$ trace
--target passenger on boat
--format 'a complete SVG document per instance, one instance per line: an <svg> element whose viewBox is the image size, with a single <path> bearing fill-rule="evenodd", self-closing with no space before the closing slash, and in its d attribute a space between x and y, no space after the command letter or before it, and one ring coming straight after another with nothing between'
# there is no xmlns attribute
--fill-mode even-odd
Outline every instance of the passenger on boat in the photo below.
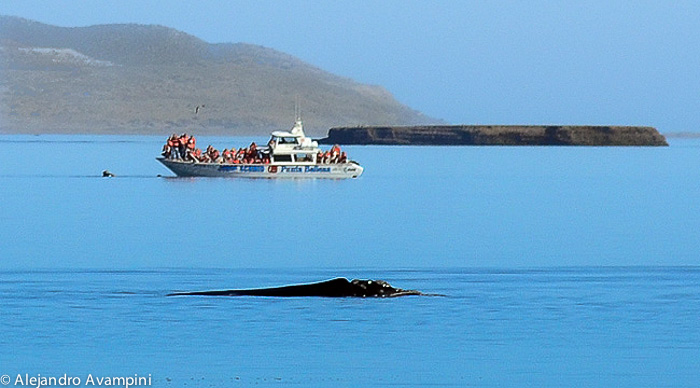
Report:
<svg viewBox="0 0 700 388"><path fill-rule="evenodd" d="M198 162L202 161L202 150L198 148L196 148L195 151L190 153L189 156L190 160L193 162Z"/></svg>
<svg viewBox="0 0 700 388"><path fill-rule="evenodd" d="M165 144L163 146L162 150L161 155L167 159L169 159L171 156L172 144L171 137L168 137Z"/></svg>
<svg viewBox="0 0 700 388"><path fill-rule="evenodd" d="M168 139L167 144L170 148L170 154L171 158L176 159L180 158L179 157L179 140L176 134L172 134L170 138Z"/></svg>
<svg viewBox="0 0 700 388"><path fill-rule="evenodd" d="M178 149L180 157L184 159L186 155L186 153L189 137L186 133L182 133L178 139Z"/></svg>
<svg viewBox="0 0 700 388"><path fill-rule="evenodd" d="M171 150L170 146L166 143L167 144L164 144L161 155L167 159L169 159L171 155Z"/></svg>
<svg viewBox="0 0 700 388"><path fill-rule="evenodd" d="M237 152L235 148L233 146L230 150L229 148L229 155L227 160L225 157L225 163L233 164L237 164L238 163L237 156Z"/></svg>
<svg viewBox="0 0 700 388"><path fill-rule="evenodd" d="M336 144L331 148L330 153L330 158L329 163L333 164L338 163L339 157L340 159L341 150L338 144Z"/></svg>
<svg viewBox="0 0 700 388"><path fill-rule="evenodd" d="M247 155L247 149L245 148L240 148L237 153L236 156L237 161L240 163L245 163L246 153Z"/></svg>
<svg viewBox="0 0 700 388"><path fill-rule="evenodd" d="M340 155L339 160L338 158L338 163L346 163L347 161L347 156L346 152L342 152Z"/></svg>
<svg viewBox="0 0 700 388"><path fill-rule="evenodd" d="M236 156L236 150L235 148L231 148L228 153L228 157L224 157L225 161L225 163L231 164L235 164L239 162L237 161Z"/></svg>
<svg viewBox="0 0 700 388"><path fill-rule="evenodd" d="M218 161L220 154L218 150L213 147L214 146L209 145L206 150L206 154L211 162L218 162Z"/></svg>
<svg viewBox="0 0 700 388"><path fill-rule="evenodd" d="M189 152L193 152L195 150L196 146L196 140L194 136L191 136L188 140L187 144L187 148Z"/></svg>
<svg viewBox="0 0 700 388"><path fill-rule="evenodd" d="M257 146L255 142L252 142L249 148L247 153L246 158L248 161L248 163L255 163L258 158L258 153Z"/></svg>

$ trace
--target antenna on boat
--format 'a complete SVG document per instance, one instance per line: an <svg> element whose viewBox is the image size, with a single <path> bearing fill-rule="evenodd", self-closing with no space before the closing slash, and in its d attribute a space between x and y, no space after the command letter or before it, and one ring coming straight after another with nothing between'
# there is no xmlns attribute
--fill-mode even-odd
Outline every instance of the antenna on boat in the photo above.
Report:
<svg viewBox="0 0 700 388"><path fill-rule="evenodd" d="M299 97L297 94L295 97L295 122L294 126L291 131L294 134L301 134L302 139L304 136L303 127L303 123L301 117L301 109L299 106Z"/></svg>
<svg viewBox="0 0 700 388"><path fill-rule="evenodd" d="M301 121L301 109L299 105L299 96L297 95L295 95L295 121Z"/></svg>

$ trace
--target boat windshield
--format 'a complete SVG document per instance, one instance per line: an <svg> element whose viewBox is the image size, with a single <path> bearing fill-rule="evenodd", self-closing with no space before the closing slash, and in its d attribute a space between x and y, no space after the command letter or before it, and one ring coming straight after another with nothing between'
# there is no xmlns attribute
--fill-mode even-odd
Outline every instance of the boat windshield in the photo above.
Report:
<svg viewBox="0 0 700 388"><path fill-rule="evenodd" d="M277 142L279 144L296 144L297 142L296 138L294 137L275 137L273 140Z"/></svg>

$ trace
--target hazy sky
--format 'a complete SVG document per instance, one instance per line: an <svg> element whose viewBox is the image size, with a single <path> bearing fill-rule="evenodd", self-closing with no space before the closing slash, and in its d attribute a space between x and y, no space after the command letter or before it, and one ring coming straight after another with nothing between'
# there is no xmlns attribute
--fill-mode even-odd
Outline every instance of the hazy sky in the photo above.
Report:
<svg viewBox="0 0 700 388"><path fill-rule="evenodd" d="M616 1L608 0L570 1L424 1L402 0L362 1L266 1L198 0L185 1L143 0L76 1L1 0L0 14L14 15L62 26L81 26L110 23L158 24L176 28L213 43L242 42L257 44L283 51L331 72L363 82L385 86L400 101L431 116L453 123L506 124L588 124L653 125L663 132L700 131L700 1Z"/></svg>

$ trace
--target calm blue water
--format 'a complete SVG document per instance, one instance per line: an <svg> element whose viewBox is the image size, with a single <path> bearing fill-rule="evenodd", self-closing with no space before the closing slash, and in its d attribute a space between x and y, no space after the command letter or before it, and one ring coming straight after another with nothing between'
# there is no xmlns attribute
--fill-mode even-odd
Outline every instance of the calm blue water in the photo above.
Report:
<svg viewBox="0 0 700 388"><path fill-rule="evenodd" d="M392 386L697 386L700 376L700 216L700 141L676 141L668 148L347 147L351 156L367 168L361 179L340 181L286 181L158 178L171 174L153 159L162 146L160 137L0 136L0 299L0 375L85 376L89 373L115 376L152 375L154 387L219 387L256 385L337 386L381 385ZM322 280L336 276L385 279L395 286L447 295L376 300L308 298L166 298L171 291L256 287ZM210 138L199 141L238 146L253 139ZM116 173L118 178L100 179L103 168Z"/></svg>

